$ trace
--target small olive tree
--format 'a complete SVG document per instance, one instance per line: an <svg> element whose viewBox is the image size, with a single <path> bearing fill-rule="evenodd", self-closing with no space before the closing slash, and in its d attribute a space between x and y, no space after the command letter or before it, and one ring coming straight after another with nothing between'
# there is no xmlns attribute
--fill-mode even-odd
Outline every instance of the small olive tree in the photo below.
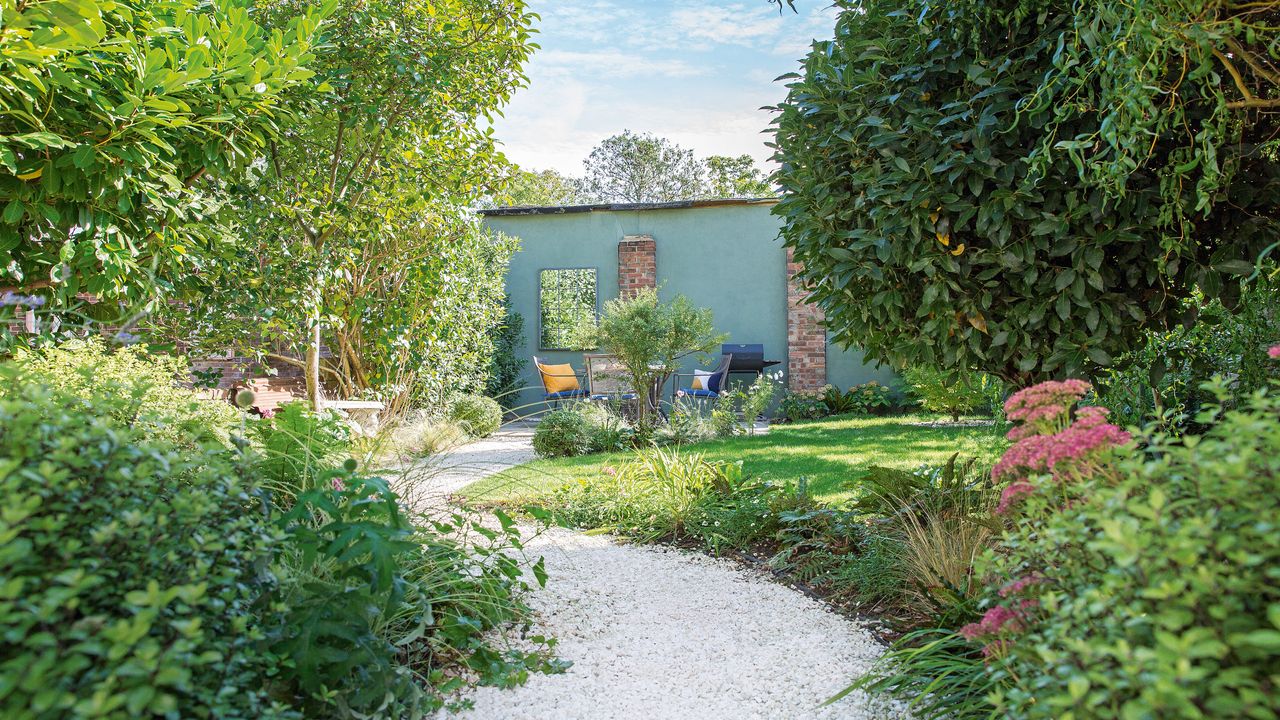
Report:
<svg viewBox="0 0 1280 720"><path fill-rule="evenodd" d="M661 303L655 289L643 289L633 296L610 300L594 332L596 344L616 356L639 397L639 421L644 424L653 408L648 392L655 384L678 371L683 358L696 353L708 353L728 336L714 332L712 312L708 309L695 307L685 296L678 295L669 302Z"/></svg>

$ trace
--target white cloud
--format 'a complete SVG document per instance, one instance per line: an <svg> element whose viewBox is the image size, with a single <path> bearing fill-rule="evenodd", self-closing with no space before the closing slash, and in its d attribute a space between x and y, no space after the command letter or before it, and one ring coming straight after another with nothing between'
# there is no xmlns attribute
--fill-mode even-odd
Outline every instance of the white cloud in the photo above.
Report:
<svg viewBox="0 0 1280 720"><path fill-rule="evenodd" d="M782 29L783 19L774 8L766 4L752 9L745 4L734 4L725 6L682 7L672 11L669 25L686 37L719 43L753 44L763 39L775 37ZM767 13L761 14L760 9L765 9Z"/></svg>
<svg viewBox="0 0 1280 720"><path fill-rule="evenodd" d="M688 77L705 73L705 68L679 59L666 59L614 50L571 51L567 50L543 50L536 54L530 66L530 78L535 81L539 75L572 76L592 75L607 78L619 78L649 76Z"/></svg>

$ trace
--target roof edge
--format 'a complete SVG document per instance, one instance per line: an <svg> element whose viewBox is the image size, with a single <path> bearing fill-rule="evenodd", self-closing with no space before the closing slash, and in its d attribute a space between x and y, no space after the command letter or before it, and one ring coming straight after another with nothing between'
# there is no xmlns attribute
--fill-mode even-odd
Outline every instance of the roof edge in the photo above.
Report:
<svg viewBox="0 0 1280 720"><path fill-rule="evenodd" d="M594 212L599 211L640 211L714 207L738 205L768 205L775 204L780 200L776 196L763 198L732 198L676 201L648 203L608 203L560 206L517 206L482 209L478 211L482 216L508 216L551 215Z"/></svg>

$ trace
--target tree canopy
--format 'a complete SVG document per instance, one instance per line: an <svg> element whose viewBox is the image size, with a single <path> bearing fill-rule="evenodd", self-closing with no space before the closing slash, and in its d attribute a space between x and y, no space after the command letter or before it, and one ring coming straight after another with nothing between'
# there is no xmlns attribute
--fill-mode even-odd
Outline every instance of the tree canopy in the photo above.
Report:
<svg viewBox="0 0 1280 720"><path fill-rule="evenodd" d="M325 51L313 63L317 84L299 98L298 122L265 152L251 179L239 188L238 202L247 218L240 257L205 274L206 296L192 299L192 307L214 330L206 341L215 345L230 341L260 351L263 336L276 340L280 359L303 353L310 397L317 397L322 375L345 395L384 393L399 406L422 387L413 387L429 348L440 353L439 378L469 366L444 362L448 323L475 326L466 347L486 342L487 320L501 317L501 297L487 291L494 276L500 279L512 246L478 229L468 207L495 190L490 181L506 174L507 166L485 122L526 81L521 68L530 51L530 14L523 0L379 0L341 5L325 33ZM269 17L294 12L293 1L264 1L260 9ZM469 287L482 309L444 291ZM483 375L484 360L467 349L470 366ZM322 359L321 348L327 344L333 355Z"/></svg>
<svg viewBox="0 0 1280 720"><path fill-rule="evenodd" d="M1160 0L1070 3L1061 0L964 0L948 3L871 1L842 3L833 41L817 43L778 109L776 151L785 243L793 249L839 343L860 346L880 360L988 370L1016 383L1107 365L1146 330L1189 320L1178 301L1196 290L1232 304L1257 252L1276 240L1280 175L1275 138L1280 100L1275 2L1226 4L1203 1L1179 5Z"/></svg>
<svg viewBox="0 0 1280 720"><path fill-rule="evenodd" d="M230 230L219 219L225 200L224 185L264 151L290 119L286 96L311 78L316 32L334 4L299 6L268 27L241 2L118 0L109 3L74 0L65 2L5 2L0 13L0 199L0 289L27 291L44 288L65 300L82 291L119 300L142 301L185 281L189 272L229 249Z"/></svg>

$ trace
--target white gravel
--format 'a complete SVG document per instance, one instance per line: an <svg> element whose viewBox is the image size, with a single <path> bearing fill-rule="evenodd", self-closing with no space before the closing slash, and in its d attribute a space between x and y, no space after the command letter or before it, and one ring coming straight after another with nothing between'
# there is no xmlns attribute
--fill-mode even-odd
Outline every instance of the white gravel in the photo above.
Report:
<svg viewBox="0 0 1280 720"><path fill-rule="evenodd" d="M527 598L535 613L532 633L558 638L556 656L573 663L566 673L555 675L532 674L524 686L513 689L473 688L457 699L474 702L473 709L438 716L460 720L716 720L903 717L903 713L856 692L829 706L821 705L868 668L883 649L866 628L832 613L819 602L730 561L668 548L618 544L612 537L552 529L528 540L526 550L532 556L544 555L549 578L546 587ZM464 474L474 479L527 459L527 433L511 433L487 440L485 448L463 447L440 480L458 489Z"/></svg>

